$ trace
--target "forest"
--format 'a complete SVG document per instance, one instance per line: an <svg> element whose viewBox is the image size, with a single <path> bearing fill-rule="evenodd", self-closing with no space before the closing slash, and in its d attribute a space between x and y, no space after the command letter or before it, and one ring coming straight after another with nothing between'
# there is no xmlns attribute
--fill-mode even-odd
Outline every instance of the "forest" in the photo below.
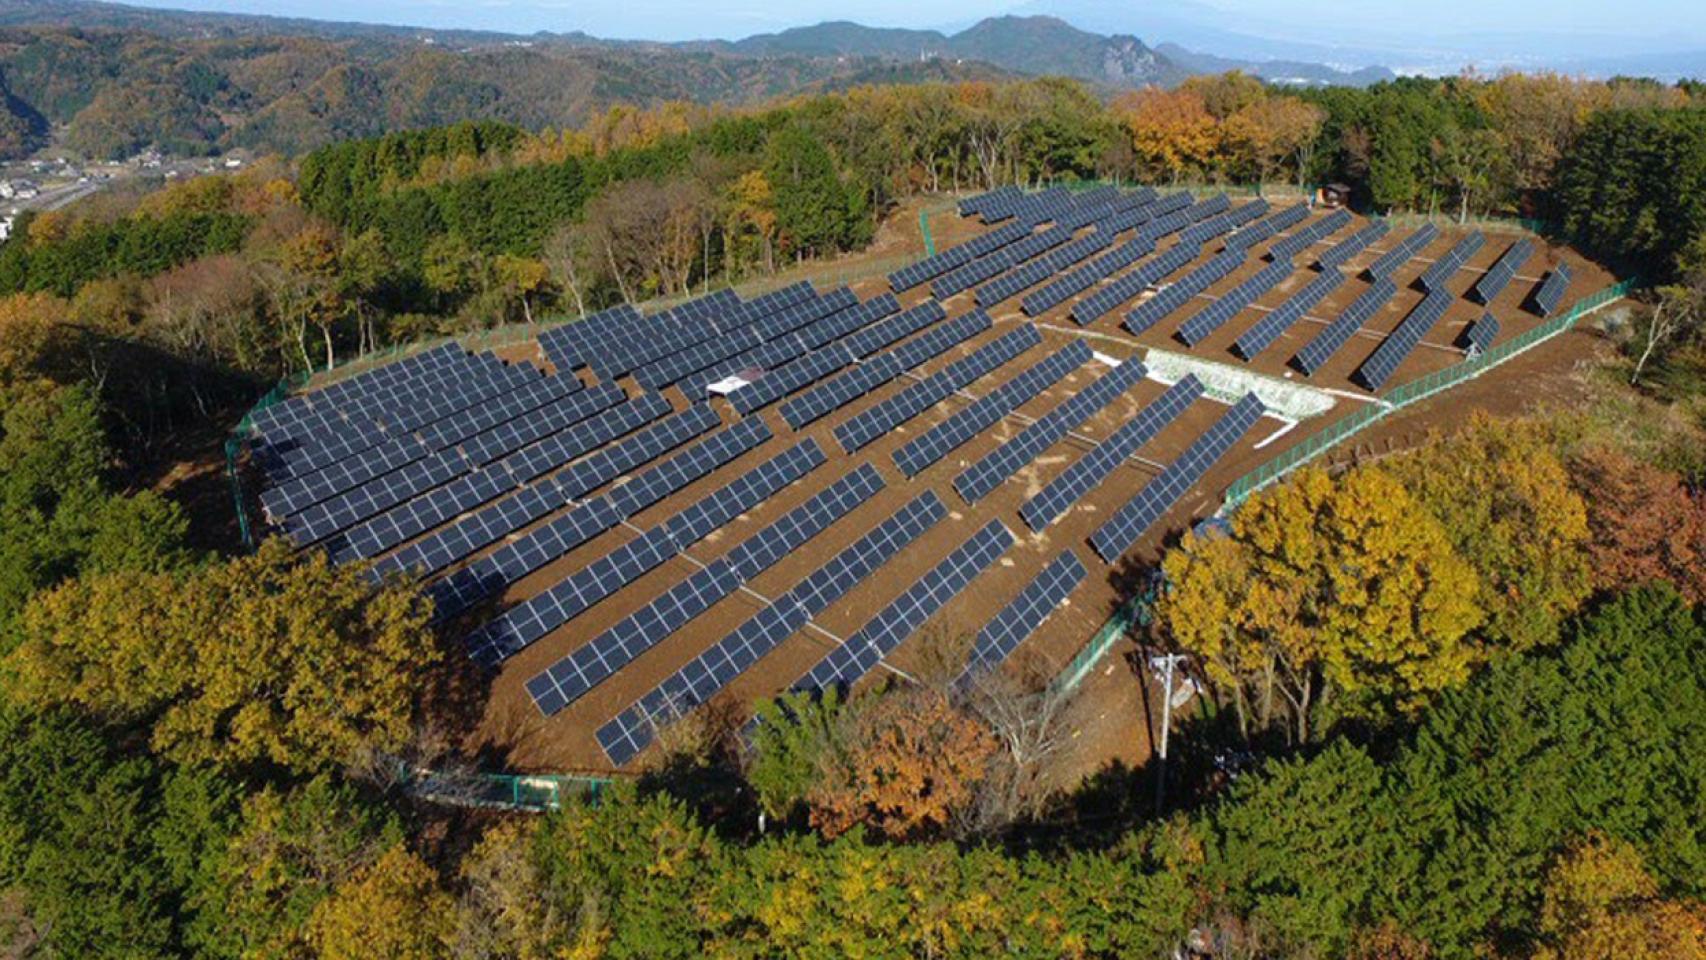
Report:
<svg viewBox="0 0 1706 960"><path fill-rule="evenodd" d="M351 141L150 192L116 193L29 220L0 258L0 936L9 955L55 957L1166 957L1179 947L1233 958L1700 958L1706 946L1706 382L1706 119L1695 88L1528 77L1410 81L1297 96L1231 74L1103 101L1069 80L866 88L733 111L685 105L616 110L571 131L472 122ZM1346 182L1372 211L1523 216L1654 284L1593 377L1595 402L1512 421L1475 417L1407 452L1346 470L1304 470L1244 504L1221 537L1183 537L1161 562L1169 584L1143 642L1190 654L1208 690L1177 727L1164 807L1155 808L1156 769L1112 766L1076 786L1050 778L1064 750L1059 698L1016 680L960 689L931 677L841 697L770 702L749 746L711 715L682 722L634 781L542 816L435 805L416 796L403 770L465 763L455 746L481 695L418 592L267 543L247 554L216 532L228 503L189 505L154 489L172 463L212 455L224 431L272 378L412 339L700 290L862 247L899 203L961 189L1119 178L1165 185Z"/></svg>

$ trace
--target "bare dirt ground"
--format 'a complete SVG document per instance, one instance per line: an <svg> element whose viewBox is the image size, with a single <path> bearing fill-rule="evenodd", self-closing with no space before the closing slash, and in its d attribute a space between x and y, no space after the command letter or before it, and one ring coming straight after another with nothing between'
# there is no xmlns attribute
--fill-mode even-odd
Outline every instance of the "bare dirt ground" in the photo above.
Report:
<svg viewBox="0 0 1706 960"><path fill-rule="evenodd" d="M1136 339L1118 326L1130 302L1082 331L1067 317L1070 303L1036 319L1045 341L853 455L842 453L832 428L911 385L904 377L795 433L772 407L762 412L774 439L507 588L500 606L532 597L795 443L814 441L828 455L826 464L510 659L493 677L488 709L470 747L517 770L609 770L593 736L596 729L858 537L926 489L940 496L950 515L816 619L817 629L797 632L722 693L737 706L785 688L986 522L999 519L1016 543L887 661L897 672L927 671L942 643L966 642L1061 550L1073 550L1092 574L1014 657L1030 673L1058 672L1129 594L1135 578L1183 528L1218 509L1227 484L1374 398L1349 375L1423 296L1407 285L1459 236L1446 234L1400 271L1401 294L1309 382L1344 393L1332 411L1290 429L1272 416L1258 421L1115 568L1102 563L1086 544L1089 535L1225 411L1224 401L1201 398L1049 528L1033 534L1019 517L1019 506L1166 388L1153 380L1144 382L976 504L966 504L952 487L953 476L1106 371L1100 363L1087 364L913 479L893 464L899 446L1077 337L1091 335L1094 349L1122 358L1153 346L1301 383L1285 361L1367 285L1354 276L1249 365L1227 350L1238 334L1313 275L1303 255L1292 277L1193 349L1171 336L1185 317L1259 268L1260 244L1242 269ZM865 461L877 466L887 487L803 548L644 653L559 714L542 718L522 688L528 680ZM1338 454L1342 459L1376 456L1459 421L1474 407L1505 416L1545 404L1567 406L1585 394L1585 373L1606 346L1593 333L1568 333L1436 398L1386 418ZM1088 676L1068 715L1071 749L1061 768L1062 785L1114 763L1136 766L1148 759L1156 696L1135 667L1137 648L1127 639ZM921 254L917 213L927 207L939 251L984 229L933 199L907 205L887 221L870 250L831 265L864 299L884 291L893 258ZM1542 321L1521 306L1544 270L1562 256L1577 274L1565 306L1611 281L1604 271L1566 251L1541 247L1490 309L1502 322L1501 341ZM1463 326L1489 309L1460 298L1385 389L1459 361L1464 355L1454 343ZM1024 322L1015 298L996 307L994 328L914 371L926 377ZM1494 236L1452 281L1460 293L1505 249L1509 239ZM1404 234L1400 229L1346 268L1355 271ZM969 293L944 301L951 317L973 308ZM798 267L795 277L822 277L825 264ZM542 360L524 344L505 358ZM732 407L713 401L726 424L738 418ZM916 289L900 297L909 306L929 295ZM1363 225L1360 220L1328 240L1340 239Z"/></svg>

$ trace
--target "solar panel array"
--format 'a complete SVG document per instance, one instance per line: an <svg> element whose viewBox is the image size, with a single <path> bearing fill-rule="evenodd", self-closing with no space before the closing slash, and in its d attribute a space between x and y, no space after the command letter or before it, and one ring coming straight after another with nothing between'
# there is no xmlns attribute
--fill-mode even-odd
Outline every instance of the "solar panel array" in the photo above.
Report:
<svg viewBox="0 0 1706 960"><path fill-rule="evenodd" d="M530 598L510 608L469 633L464 642L472 659L493 667L673 557L822 464L826 458L814 440L808 438L779 455L741 474L738 478ZM592 651L601 660L614 660L603 651Z"/></svg>
<svg viewBox="0 0 1706 960"><path fill-rule="evenodd" d="M1499 322L1490 313L1471 323L1465 330L1460 341L1473 355L1484 353L1490 348L1500 330Z"/></svg>
<svg viewBox="0 0 1706 960"><path fill-rule="evenodd" d="M1443 316L1455 298L1447 289L1439 288L1429 293L1376 349L1354 374L1355 379L1370 390L1377 390L1395 373L1398 367Z"/></svg>
<svg viewBox="0 0 1706 960"><path fill-rule="evenodd" d="M1220 458L1266 411L1254 394L1247 394L1117 512L1091 536L1091 543L1096 552L1105 562L1113 563L1133 546Z"/></svg>
<svg viewBox="0 0 1706 960"><path fill-rule="evenodd" d="M1559 262L1552 271L1545 276L1533 296L1535 310L1543 317L1552 315L1559 306L1571 280L1570 273L1566 264Z"/></svg>
<svg viewBox="0 0 1706 960"><path fill-rule="evenodd" d="M1041 257L1022 264L978 287L974 295L975 302L982 307L991 307L1069 268L1095 253L1107 248L1112 242L1113 234L1098 230L1087 236L1070 242Z"/></svg>
<svg viewBox="0 0 1706 960"><path fill-rule="evenodd" d="M986 206L1010 199L1017 199L1022 193L1019 187L1012 185L1006 185L990 191L960 200L957 206L960 216L969 216L980 214Z"/></svg>
<svg viewBox="0 0 1706 960"><path fill-rule="evenodd" d="M1228 276L1244 262L1245 252L1240 250L1228 250L1220 253L1139 305L1127 314L1123 323L1124 328L1133 335L1140 334L1156 324L1215 283ZM1159 266L1169 258L1164 257L1155 262Z"/></svg>
<svg viewBox="0 0 1706 960"><path fill-rule="evenodd" d="M1348 211L1341 209L1319 219L1290 235L1281 238L1271 245L1267 254L1272 259L1291 259L1340 230L1353 220Z"/></svg>
<svg viewBox="0 0 1706 960"><path fill-rule="evenodd" d="M582 382L572 376L548 376L523 384L520 388L485 404L458 413L418 432L387 441L358 454L268 488L261 496L262 506L275 521L403 466L485 432L530 411L544 407L580 391Z"/></svg>
<svg viewBox="0 0 1706 960"><path fill-rule="evenodd" d="M804 503L670 589L528 681L525 686L539 711L548 716L557 712L634 659L649 650L783 558L797 550L885 487L879 473L870 464L863 464ZM704 674L704 679L716 679L719 689L743 669L720 661Z"/></svg>
<svg viewBox="0 0 1706 960"><path fill-rule="evenodd" d="M911 289L985 254L1030 235L1031 227L1020 223L1011 223L980 235L964 243L911 264L889 274L888 281L892 290L898 293Z"/></svg>
<svg viewBox="0 0 1706 960"><path fill-rule="evenodd" d="M1146 367L1136 360L1127 360L1114 368L1086 388L1078 391L1035 422L960 473L954 480L956 491L969 503L976 502L1073 430L1128 391L1146 375Z"/></svg>
<svg viewBox="0 0 1706 960"><path fill-rule="evenodd" d="M942 354L956 345L990 328L989 316L981 311L974 311L940 325L888 352L861 363L846 373L825 382L783 404L781 414L788 425L797 430L837 410L896 378L906 371Z"/></svg>
<svg viewBox="0 0 1706 960"><path fill-rule="evenodd" d="M1488 271L1475 285L1472 292L1476 300L1485 305L1490 305L1493 299L1508 286L1518 270L1533 253L1533 243L1526 239L1520 239L1508 247Z"/></svg>
<svg viewBox="0 0 1706 960"><path fill-rule="evenodd" d="M441 619L453 617L647 507L771 438L769 427L760 419L747 419L725 429L637 475L598 498L574 506L571 510L430 585L427 592L435 604L435 614Z"/></svg>
<svg viewBox="0 0 1706 960"><path fill-rule="evenodd" d="M859 413L836 427L835 436L846 452L853 453L962 388L1040 343L1041 337L1034 325L1026 323L922 381L913 384L897 394Z"/></svg>
<svg viewBox="0 0 1706 960"><path fill-rule="evenodd" d="M1054 384L1091 359L1092 351L1083 341L1075 341L1039 362L896 450L893 455L895 462L909 477L913 477Z"/></svg>
<svg viewBox="0 0 1706 960"><path fill-rule="evenodd" d="M706 651L671 676L598 731L597 740L613 762L623 765L652 741L657 727L708 701L720 690L912 543L946 516L947 510L934 493L928 491L894 513ZM554 702L547 697L535 697L542 709Z"/></svg>
<svg viewBox="0 0 1706 960"><path fill-rule="evenodd" d="M493 429L480 445L470 444L465 453L454 448L409 464L323 502L286 522L285 528L300 546L325 540L335 563L351 559L344 554L350 547L367 550L360 556L371 556L400 539L379 542L368 528L399 509L421 511L436 516L460 514L496 494L487 492L520 484L581 451L575 442L591 418L600 416L626 398L621 389L607 385L572 395L552 407ZM652 418L668 411L667 403L629 410L620 420L630 429L641 425L640 413Z"/></svg>
<svg viewBox="0 0 1706 960"><path fill-rule="evenodd" d="M1068 550L1061 553L1021 590L1018 596L994 616L978 633L959 682L964 683L977 673L997 668L1054 613L1066 599L1087 577L1087 571L1075 554Z"/></svg>
<svg viewBox="0 0 1706 960"><path fill-rule="evenodd" d="M1239 230L1227 239L1226 244L1228 248L1247 249L1274 236L1280 232L1303 221L1308 215L1308 208L1300 203L1282 209L1245 228Z"/></svg>
<svg viewBox="0 0 1706 960"><path fill-rule="evenodd" d="M1396 284L1389 276L1376 281L1331 323L1321 331L1293 357L1292 364L1307 376L1313 375L1359 330L1397 294Z"/></svg>
<svg viewBox="0 0 1706 960"><path fill-rule="evenodd" d="M371 572L375 579L388 574L414 572L421 575L433 574L562 506L567 498L577 496L631 468L721 425L711 410L700 406L659 421L671 411L668 402L652 394L628 401L584 422L579 428L523 451L499 465L463 478L347 532L341 545L332 547L335 562L377 557ZM534 479L643 426L646 430L540 482ZM447 526L382 558L378 554L451 520Z"/></svg>
<svg viewBox="0 0 1706 960"><path fill-rule="evenodd" d="M797 690L824 690L834 686L852 686L887 656L1012 545L1013 535L999 520L992 520L867 622L860 630L822 658L792 686Z"/></svg>
<svg viewBox="0 0 1706 960"><path fill-rule="evenodd" d="M1197 345L1264 294L1289 278L1292 272L1292 265L1289 260L1281 259L1269 263L1255 274L1241 282L1182 323L1174 337L1187 345Z"/></svg>
<svg viewBox="0 0 1706 960"><path fill-rule="evenodd" d="M1390 276L1400 267L1426 247L1438 236L1438 229L1433 224L1424 224L1421 228L1406 237L1380 256L1365 271L1371 278L1376 280Z"/></svg>
<svg viewBox="0 0 1706 960"><path fill-rule="evenodd" d="M1117 271L1131 265L1154 251L1154 241L1146 237L1136 236L1120 244L1082 266L1060 276L1040 289L1026 296L1021 302L1021 308L1027 316L1035 317L1051 309Z"/></svg>
<svg viewBox="0 0 1706 960"><path fill-rule="evenodd" d="M1274 309L1263 316L1237 339L1233 346L1234 351L1245 360L1252 360L1311 309L1345 282L1345 276L1337 271L1327 271L1317 276Z"/></svg>
<svg viewBox="0 0 1706 960"><path fill-rule="evenodd" d="M1033 531L1040 532L1050 525L1082 497L1100 485L1141 446L1178 418L1203 392L1203 387L1194 375L1188 375L1146 406L1025 502L1020 509L1021 516Z"/></svg>
<svg viewBox="0 0 1706 960"><path fill-rule="evenodd" d="M1324 270L1336 270L1353 257L1388 234L1389 226L1384 222L1375 222L1365 226L1349 237L1330 248L1318 257L1316 262Z"/></svg>
<svg viewBox="0 0 1706 960"><path fill-rule="evenodd" d="M277 424L251 438L251 447L271 481L276 484L299 478L463 412L540 379L541 374L529 364L507 365L488 354L462 355L413 383L402 383L337 407L321 405L295 408L295 418Z"/></svg>
<svg viewBox="0 0 1706 960"><path fill-rule="evenodd" d="M1073 231L1065 227L1055 226L1022 239L951 271L933 280L931 284L931 295L938 299L946 299L973 287L1031 259L1071 241Z"/></svg>
<svg viewBox="0 0 1706 960"><path fill-rule="evenodd" d="M1434 262L1419 278L1424 290L1432 291L1441 289L1485 243L1485 238L1481 233L1477 232L1465 236L1450 248L1445 255Z"/></svg>

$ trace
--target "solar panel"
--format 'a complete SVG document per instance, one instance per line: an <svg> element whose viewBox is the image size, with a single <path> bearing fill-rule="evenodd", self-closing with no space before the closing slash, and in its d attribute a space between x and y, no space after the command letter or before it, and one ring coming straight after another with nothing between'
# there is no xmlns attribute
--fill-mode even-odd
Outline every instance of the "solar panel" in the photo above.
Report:
<svg viewBox="0 0 1706 960"><path fill-rule="evenodd" d="M846 452L853 453L964 387L1040 343L1042 339L1033 324L1026 323L925 379L909 386L897 394L859 413L836 427L836 438Z"/></svg>
<svg viewBox="0 0 1706 960"><path fill-rule="evenodd" d="M1534 308L1541 317L1549 316L1555 312L1560 304L1571 280L1570 272L1566 264L1560 262L1551 272L1546 275L1533 295Z"/></svg>
<svg viewBox="0 0 1706 960"><path fill-rule="evenodd" d="M1009 223L957 246L916 262L891 273L888 278L891 290L900 293L922 284L978 257L986 255L1007 244L1015 242L1031 234L1031 226L1021 223Z"/></svg>
<svg viewBox="0 0 1706 960"><path fill-rule="evenodd" d="M1195 345L1200 343L1261 296L1281 283L1292 274L1291 261L1282 259L1268 264L1252 276L1241 282L1182 323L1174 337L1187 345Z"/></svg>
<svg viewBox="0 0 1706 960"><path fill-rule="evenodd" d="M581 505L431 585L426 592L435 601L435 615L440 620L456 616L492 594L610 528L634 514L765 442L772 434L762 419L747 419L722 430L637 475L602 496Z"/></svg>
<svg viewBox="0 0 1706 960"><path fill-rule="evenodd" d="M1336 270L1321 273L1276 308L1263 316L1235 341L1233 348L1245 361L1253 359L1319 302L1343 284L1345 276Z"/></svg>
<svg viewBox="0 0 1706 960"><path fill-rule="evenodd" d="M1280 210L1247 227L1239 230L1226 239L1226 247L1230 249L1247 249L1304 220L1308 214L1308 208L1300 203Z"/></svg>
<svg viewBox="0 0 1706 960"><path fill-rule="evenodd" d="M531 416L501 425L465 441L461 447L453 447L412 461L308 507L285 522L286 532L298 546L307 546L472 471L555 432L575 424L593 412L606 407L622 396L618 390L616 396L589 392L576 394Z"/></svg>
<svg viewBox="0 0 1706 960"><path fill-rule="evenodd" d="M1376 349L1356 372L1354 377L1370 390L1378 390L1422 339L1442 317L1455 298L1449 291L1441 288L1429 293L1424 299Z"/></svg>
<svg viewBox="0 0 1706 960"><path fill-rule="evenodd" d="M826 458L814 440L809 438L753 469L536 595L512 607L470 632L463 641L471 658L487 666L495 666L670 559L822 464ZM619 645L607 648L592 644L579 649L571 658L589 688L627 662Z"/></svg>
<svg viewBox="0 0 1706 960"><path fill-rule="evenodd" d="M992 520L923 576L914 585L867 621L860 630L820 660L792 686L797 690L820 690L835 686L852 686L910 636L1012 545L1013 536L999 520Z"/></svg>
<svg viewBox="0 0 1706 960"><path fill-rule="evenodd" d="M1091 359L1093 351L1082 341L1075 341L1039 362L896 450L893 457L896 463L910 478L915 476L976 435L1065 377L1070 372Z"/></svg>
<svg viewBox="0 0 1706 960"><path fill-rule="evenodd" d="M946 509L933 492L926 492L893 514L713 646L650 691L597 732L599 743L614 763L623 765L652 742L657 727L707 702L732 681L946 516ZM536 679L527 685L541 711L550 714L561 708L550 694L550 687Z"/></svg>
<svg viewBox="0 0 1706 960"><path fill-rule="evenodd" d="M853 352L856 357L865 357L946 318L946 312L939 303L931 300L847 336L844 342Z"/></svg>
<svg viewBox="0 0 1706 960"><path fill-rule="evenodd" d="M1325 251L1315 262L1324 270L1334 270L1372 244L1384 237L1390 229L1385 222L1375 222L1367 225L1349 237Z"/></svg>
<svg viewBox="0 0 1706 960"><path fill-rule="evenodd" d="M1520 239L1509 246L1488 271L1475 285L1472 292L1476 300L1485 305L1490 305L1493 299L1508 286L1518 270L1533 253L1533 245L1528 239Z"/></svg>
<svg viewBox="0 0 1706 960"><path fill-rule="evenodd" d="M1485 353L1491 346L1500 331L1500 324L1491 314L1486 314L1480 319L1471 323L1465 330L1459 341L1468 351L1471 357Z"/></svg>
<svg viewBox="0 0 1706 960"><path fill-rule="evenodd" d="M1109 405L1115 398L1123 395L1145 376L1146 370L1143 364L1134 359L1119 364L1086 388L1077 392L1032 424L960 473L954 481L956 491L969 503L976 502L1078 426Z"/></svg>
<svg viewBox="0 0 1706 960"><path fill-rule="evenodd" d="M373 518L327 543L334 563L378 557L380 553L454 519L450 526L374 562L372 576L413 571L433 573L563 504L555 480L528 487L522 486L607 442L638 429L671 412L667 401L649 394L613 408L511 456ZM720 425L714 413L702 407L658 423L625 447L620 446L593 456L563 475L600 481L640 461L647 451L671 448ZM482 506L520 487L516 496L487 508Z"/></svg>
<svg viewBox="0 0 1706 960"><path fill-rule="evenodd" d="M1351 222L1352 218L1348 211L1341 209L1317 220L1289 236L1280 239L1270 246L1268 256L1272 259L1293 258L1335 233Z"/></svg>
<svg viewBox="0 0 1706 960"><path fill-rule="evenodd" d="M1437 260L1422 274L1420 281L1423 287L1430 292L1442 288L1465 263L1484 245L1485 239L1483 235L1477 232L1466 236L1450 248L1445 255Z"/></svg>
<svg viewBox="0 0 1706 960"><path fill-rule="evenodd" d="M1013 185L1007 185L960 200L957 206L960 216L971 216L979 213L987 206L1005 199L1016 199L1021 193L1020 189Z"/></svg>
<svg viewBox="0 0 1706 960"><path fill-rule="evenodd" d="M1396 294L1396 284L1388 276L1375 282L1330 324L1320 332L1293 357L1292 363L1307 376L1312 376L1317 371Z"/></svg>
<svg viewBox="0 0 1706 960"><path fill-rule="evenodd" d="M1056 306L1102 279L1148 255L1154 251L1154 241L1146 237L1137 236L1104 253L1083 266L1062 275L1039 290L1027 295L1021 302L1021 308L1027 316L1035 317Z"/></svg>
<svg viewBox="0 0 1706 960"><path fill-rule="evenodd" d="M1102 526L1091 537L1092 546L1105 562L1112 563L1129 550L1220 458L1266 411L1254 394L1247 394Z"/></svg>
<svg viewBox="0 0 1706 960"><path fill-rule="evenodd" d="M1170 424L1203 393L1203 387L1194 375L1186 375L1055 478L1021 506L1020 515L1033 531L1040 532L1050 525L1086 494L1100 485L1141 446Z"/></svg>
<svg viewBox="0 0 1706 960"><path fill-rule="evenodd" d="M1424 224L1421 228L1406 237L1374 261L1365 271L1371 279L1377 280L1388 277L1404 264L1432 242L1438 236L1438 229L1431 224Z"/></svg>
<svg viewBox="0 0 1706 960"><path fill-rule="evenodd" d="M1052 561L979 631L969 655L967 664L958 682L963 684L978 672L995 669L1002 663L1051 616L1088 575L1085 567L1069 549L1063 552Z"/></svg>
<svg viewBox="0 0 1706 960"><path fill-rule="evenodd" d="M905 372L990 328L990 319L981 311L974 311L939 326L887 353L878 355L848 371L784 403L781 408L782 417L793 428L797 430L861 397Z"/></svg>
<svg viewBox="0 0 1706 960"><path fill-rule="evenodd" d="M1126 315L1123 325L1127 331L1135 335L1140 334L1156 324L1213 284L1228 276L1244 263L1245 253L1240 250L1227 250L1217 255L1168 286L1163 288L1153 297L1141 303Z"/></svg>
<svg viewBox="0 0 1706 960"><path fill-rule="evenodd" d="M547 716L552 715L681 628L786 555L791 554L884 487L880 476L870 464L864 464L717 560L675 585L646 605L529 680L526 686L536 706Z"/></svg>
<svg viewBox="0 0 1706 960"><path fill-rule="evenodd" d="M977 288L974 298L980 307L991 307L1083 260L1092 254L1107 248L1112 243L1112 235L1098 231L1088 236L1073 241L997 277Z"/></svg>

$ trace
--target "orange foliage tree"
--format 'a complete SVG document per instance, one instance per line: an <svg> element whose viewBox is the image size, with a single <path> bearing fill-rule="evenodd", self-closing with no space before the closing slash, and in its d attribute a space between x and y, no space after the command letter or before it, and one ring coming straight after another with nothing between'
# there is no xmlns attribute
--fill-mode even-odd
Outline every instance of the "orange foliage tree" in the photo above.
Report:
<svg viewBox="0 0 1706 960"><path fill-rule="evenodd" d="M812 824L831 837L860 824L870 825L893 837L914 837L942 829L953 814L971 801L995 749L994 739L976 720L954 706L943 692L921 688L894 691L866 701L854 716L843 750L826 754L818 787L809 794Z"/></svg>
<svg viewBox="0 0 1706 960"><path fill-rule="evenodd" d="M1609 588L1661 579L1671 581L1692 603L1706 602L1706 496L1690 492L1676 474L1605 446L1587 450L1576 459L1574 477L1587 502L1590 533L1589 556L1597 585Z"/></svg>

